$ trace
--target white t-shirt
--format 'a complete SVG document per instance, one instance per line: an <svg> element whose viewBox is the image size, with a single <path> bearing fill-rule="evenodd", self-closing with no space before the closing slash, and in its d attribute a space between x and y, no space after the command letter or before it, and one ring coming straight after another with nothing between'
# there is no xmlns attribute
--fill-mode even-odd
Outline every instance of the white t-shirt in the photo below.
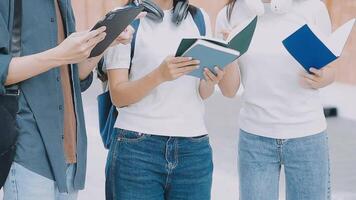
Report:
<svg viewBox="0 0 356 200"><path fill-rule="evenodd" d="M115 126L118 128L149 134L165 136L188 137L193 137L208 134L204 122L204 104L199 92L199 88L200 80L191 76L184 76L172 81L163 83L153 90L145 97L140 101L127 107L118 109L119 113ZM182 39L186 37L195 37L200 36L199 30L191 15L178 26L172 22L172 10L164 11L165 16L162 23L155 22L147 18L141 19L140 25L137 32L135 51L130 74L130 81L141 79L158 67L167 56L174 55ZM119 45L110 49L105 57L107 70L123 68L129 68L131 47L130 45ZM210 20L207 14L203 12L206 25L206 29L207 35L211 35L211 27Z"/></svg>
<svg viewBox="0 0 356 200"><path fill-rule="evenodd" d="M304 70L300 64L293 58L283 46L282 41L304 24L307 23L315 26L327 34L331 34L331 23L326 7L321 1L317 0L294 1L293 10L286 14L274 14L270 8L270 4L265 3L265 14L259 18L254 37L250 47L249 51L238 60L241 72L242 83L244 87L242 108L240 112L240 125L241 129L250 133L271 138L285 139L302 137L323 132L326 128L326 123L320 98L317 90L303 88L300 84L300 73ZM216 33L221 37L220 32L225 29L231 29L242 22L253 17L251 12L243 0L238 0L235 6L230 23L228 21L226 15L226 7L218 14L216 29Z"/></svg>

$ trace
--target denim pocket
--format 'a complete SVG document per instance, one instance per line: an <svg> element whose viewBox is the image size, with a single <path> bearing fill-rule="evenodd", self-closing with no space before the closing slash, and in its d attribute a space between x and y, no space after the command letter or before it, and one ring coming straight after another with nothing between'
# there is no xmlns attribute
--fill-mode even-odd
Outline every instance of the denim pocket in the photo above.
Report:
<svg viewBox="0 0 356 200"><path fill-rule="evenodd" d="M198 142L209 141L209 135L208 134L204 135L195 137L189 137L188 139L193 142Z"/></svg>
<svg viewBox="0 0 356 200"><path fill-rule="evenodd" d="M150 136L150 135L137 132L131 131L120 129L119 129L117 137L117 141L132 142L137 142L141 141Z"/></svg>

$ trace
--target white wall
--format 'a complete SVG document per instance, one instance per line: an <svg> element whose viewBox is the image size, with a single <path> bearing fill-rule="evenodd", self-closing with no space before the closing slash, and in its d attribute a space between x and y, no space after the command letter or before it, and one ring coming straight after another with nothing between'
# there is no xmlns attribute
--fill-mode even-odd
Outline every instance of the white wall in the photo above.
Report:
<svg viewBox="0 0 356 200"><path fill-rule="evenodd" d="M340 83L335 83L321 90L321 95L323 102L325 106L334 106L338 108L340 118L341 117L356 120L356 87L355 85L351 85Z"/></svg>

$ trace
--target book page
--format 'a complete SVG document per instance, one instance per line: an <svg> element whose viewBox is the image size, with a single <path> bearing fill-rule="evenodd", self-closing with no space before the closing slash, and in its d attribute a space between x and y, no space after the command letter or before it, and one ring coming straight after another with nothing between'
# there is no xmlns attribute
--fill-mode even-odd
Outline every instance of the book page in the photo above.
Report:
<svg viewBox="0 0 356 200"><path fill-rule="evenodd" d="M346 23L337 29L326 41L326 45L336 56L340 56L341 55L345 45L350 35L352 30L355 23L355 19L351 19L353 20L350 20Z"/></svg>

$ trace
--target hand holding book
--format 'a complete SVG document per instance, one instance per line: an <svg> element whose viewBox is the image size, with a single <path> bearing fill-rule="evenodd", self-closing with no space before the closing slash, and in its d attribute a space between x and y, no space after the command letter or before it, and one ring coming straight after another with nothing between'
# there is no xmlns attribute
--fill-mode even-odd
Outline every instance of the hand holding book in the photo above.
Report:
<svg viewBox="0 0 356 200"><path fill-rule="evenodd" d="M325 67L321 69L311 68L310 69L311 74L305 71L301 72L300 80L302 87L309 89L318 89L323 88L329 85L335 81L336 71L334 67Z"/></svg>
<svg viewBox="0 0 356 200"><path fill-rule="evenodd" d="M329 36L324 35L323 33L319 32L317 28L306 24L304 25L291 35L284 40L283 44L290 54L308 71L313 67L317 69L321 69L340 57L342 53L343 49L355 23L355 19L352 19L339 28L333 33Z"/></svg>
<svg viewBox="0 0 356 200"><path fill-rule="evenodd" d="M213 68L218 65L222 69L237 59L242 55L247 52L253 37L254 32L257 24L257 16L254 19L248 20L231 31L226 41L220 40L204 37L190 38L186 38L182 40L176 52L176 56L192 57L193 58L201 61L201 67L188 74L189 75L202 79L204 78L204 68L208 68L211 72L215 73Z"/></svg>

